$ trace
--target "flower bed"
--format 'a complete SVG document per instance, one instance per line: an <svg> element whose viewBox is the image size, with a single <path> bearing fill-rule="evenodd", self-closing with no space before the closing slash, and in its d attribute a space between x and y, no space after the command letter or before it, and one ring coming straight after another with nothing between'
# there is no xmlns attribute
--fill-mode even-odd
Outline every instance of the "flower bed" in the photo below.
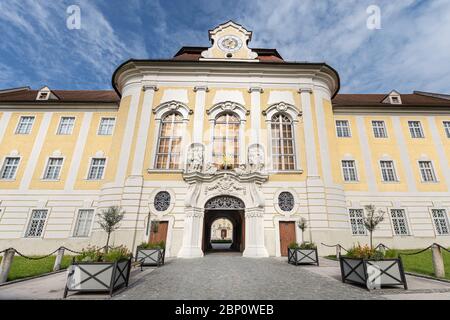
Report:
<svg viewBox="0 0 450 320"><path fill-rule="evenodd" d="M315 264L319 267L319 261L317 247L312 243L307 243L305 242L299 245L295 243L290 244L288 248L288 263L295 265L302 265Z"/></svg>
<svg viewBox="0 0 450 320"><path fill-rule="evenodd" d="M158 266L164 265L165 255L165 245L164 241L157 243L143 243L137 247L136 256L136 261L142 261L143 266Z"/></svg>

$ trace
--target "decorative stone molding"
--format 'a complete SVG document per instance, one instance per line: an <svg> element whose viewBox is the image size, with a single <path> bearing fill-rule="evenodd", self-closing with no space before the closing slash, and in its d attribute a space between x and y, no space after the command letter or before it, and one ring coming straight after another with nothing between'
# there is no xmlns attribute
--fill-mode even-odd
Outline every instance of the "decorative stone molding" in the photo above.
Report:
<svg viewBox="0 0 450 320"><path fill-rule="evenodd" d="M185 104L181 102L177 101L168 101L154 108L153 111L156 120L161 120L167 112L173 111L177 111L178 112L183 116L183 120L188 120L189 116L189 115L193 114L193 111Z"/></svg>
<svg viewBox="0 0 450 320"><path fill-rule="evenodd" d="M205 188L205 194L207 194L211 192L218 192L222 194L227 194L238 193L242 192L245 196L246 192L246 188L244 187L238 182L227 174L226 173L223 177L218 180L212 185L209 186Z"/></svg>
<svg viewBox="0 0 450 320"><path fill-rule="evenodd" d="M245 217L248 218L262 218L264 215L264 211L260 209L246 209L245 213Z"/></svg>
<svg viewBox="0 0 450 320"><path fill-rule="evenodd" d="M175 205L175 196L176 196L173 190L166 188L157 188L150 194L148 203L149 209L151 214L158 217L158 218L162 218L163 216L168 214L173 211L173 209ZM155 206L155 199L156 195L161 192L167 192L170 196L170 203L166 210L162 211L157 210Z"/></svg>
<svg viewBox="0 0 450 320"><path fill-rule="evenodd" d="M152 91L157 91L160 89L155 85L145 85L142 87L142 91L147 91L154 90Z"/></svg>
<svg viewBox="0 0 450 320"><path fill-rule="evenodd" d="M264 92L263 88L259 87L250 87L248 91L250 93L256 92L260 93L263 93Z"/></svg>
<svg viewBox="0 0 450 320"><path fill-rule="evenodd" d="M227 102L223 102L216 104L211 108L207 110L207 115L209 115L209 119L210 121L214 121L219 114L226 111L230 111L235 113L236 114L240 117L241 122L245 122L246 118L246 116L250 114L250 111L245 108L245 107L238 103L230 101L225 101Z"/></svg>
<svg viewBox="0 0 450 320"><path fill-rule="evenodd" d="M187 165L186 172L202 172L204 168L204 153L205 147L203 144L199 143L194 143L189 146L189 148L187 156Z"/></svg>
<svg viewBox="0 0 450 320"><path fill-rule="evenodd" d="M211 199L205 204L205 210L218 209L231 209L244 210L245 206L244 202L240 199L236 197L224 195L225 196L218 196Z"/></svg>
<svg viewBox="0 0 450 320"><path fill-rule="evenodd" d="M185 216L189 218L200 218L200 219L204 217L204 210L199 208L193 208L185 210Z"/></svg>
<svg viewBox="0 0 450 320"><path fill-rule="evenodd" d="M270 106L264 111L263 110L263 115L266 116L266 122L268 122L272 121L272 117L276 114L278 113L282 113L286 114L290 117L292 121L297 122L299 117L303 116L302 115L302 111L299 110L294 106L290 104L284 102L280 102L280 103L273 104Z"/></svg>

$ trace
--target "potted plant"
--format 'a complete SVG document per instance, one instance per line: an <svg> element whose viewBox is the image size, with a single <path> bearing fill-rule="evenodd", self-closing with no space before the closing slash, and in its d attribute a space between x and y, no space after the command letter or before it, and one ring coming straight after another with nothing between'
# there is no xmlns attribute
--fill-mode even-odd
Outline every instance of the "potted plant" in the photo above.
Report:
<svg viewBox="0 0 450 320"><path fill-rule="evenodd" d="M319 267L319 263L317 247L314 243L310 242L303 242L300 244L293 242L288 247L288 263L296 265L315 264Z"/></svg>
<svg viewBox="0 0 450 320"><path fill-rule="evenodd" d="M389 255L389 251L385 253L381 251L372 248L367 245L363 246L358 244L350 249L346 255L340 257L340 264L342 279L343 283L350 282L366 286L369 290L374 289L378 289L383 287L401 285L407 290L407 283L401 259L397 258L387 258Z"/></svg>
<svg viewBox="0 0 450 320"><path fill-rule="evenodd" d="M375 289L387 286L403 285L406 291L407 287L406 279L401 259L397 258L387 258L388 253L373 248L373 233L378 226L384 219L384 211L378 210L373 205L369 205L364 207L367 213L363 221L364 226L368 230L370 237L370 245L361 246L360 244L352 247L345 256L340 256L340 263L342 282L351 282L364 285L369 289Z"/></svg>
<svg viewBox="0 0 450 320"><path fill-rule="evenodd" d="M113 292L120 287L124 286L128 286L129 278L131 267L131 253L125 246L120 246L115 248L111 248L108 252L102 252L102 248L90 247L83 249L81 254L75 257L72 264L68 270L68 276L64 293L64 298L66 298L69 291L84 292L107 292L112 296Z"/></svg>
<svg viewBox="0 0 450 320"><path fill-rule="evenodd" d="M98 222L100 226L107 234L107 240L105 248L105 252L107 253L109 249L109 245L110 237L111 233L115 231L119 226L119 222L123 219L125 212L121 208L116 206L112 206L105 210L103 210L99 217L99 221Z"/></svg>
<svg viewBox="0 0 450 320"><path fill-rule="evenodd" d="M142 261L143 266L158 266L164 265L165 253L165 241L159 241L161 242L145 243L140 244L137 248L136 257L136 261Z"/></svg>

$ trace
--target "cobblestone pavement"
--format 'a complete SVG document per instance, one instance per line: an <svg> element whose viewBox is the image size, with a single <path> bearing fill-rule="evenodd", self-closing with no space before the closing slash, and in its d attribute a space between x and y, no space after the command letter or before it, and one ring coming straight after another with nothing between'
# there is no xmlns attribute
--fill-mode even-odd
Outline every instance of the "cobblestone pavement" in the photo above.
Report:
<svg viewBox="0 0 450 320"><path fill-rule="evenodd" d="M260 259L251 259L227 253L225 254L211 254L199 259L176 259L169 261L162 267L155 270L150 274L138 281L127 290L116 296L115 299L169 299L173 300L194 299L232 299L259 299L263 300L292 299L385 299L381 296L370 294L367 290L340 282L328 277L307 270L314 267L298 267L289 265L285 259L268 258Z"/></svg>

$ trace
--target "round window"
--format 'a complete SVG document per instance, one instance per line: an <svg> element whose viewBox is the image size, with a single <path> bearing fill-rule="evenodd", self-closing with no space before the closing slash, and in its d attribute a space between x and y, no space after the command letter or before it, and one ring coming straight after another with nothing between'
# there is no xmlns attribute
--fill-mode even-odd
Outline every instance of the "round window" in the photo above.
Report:
<svg viewBox="0 0 450 320"><path fill-rule="evenodd" d="M278 197L278 204L281 210L287 212L293 211L295 202L294 197L291 192L281 192Z"/></svg>
<svg viewBox="0 0 450 320"><path fill-rule="evenodd" d="M161 191L156 194L154 201L154 206L157 211L165 211L169 208L171 200L171 196L170 196L169 192L165 191Z"/></svg>

